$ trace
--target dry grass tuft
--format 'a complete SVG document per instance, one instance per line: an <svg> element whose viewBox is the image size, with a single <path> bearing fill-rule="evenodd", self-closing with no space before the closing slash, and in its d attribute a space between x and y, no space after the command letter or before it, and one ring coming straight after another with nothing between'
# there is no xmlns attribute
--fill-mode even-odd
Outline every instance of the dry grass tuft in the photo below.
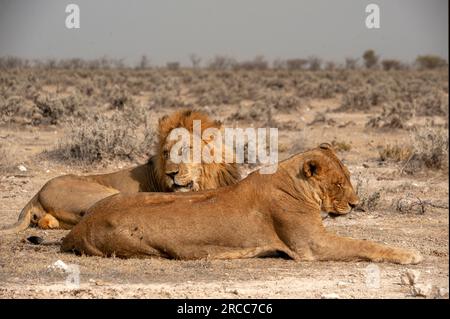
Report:
<svg viewBox="0 0 450 319"><path fill-rule="evenodd" d="M413 148L411 146L407 146L391 145L389 144L385 146L381 146L379 150L379 157L381 161L388 161L390 160L394 162L404 162L408 160L411 156L413 152Z"/></svg>
<svg viewBox="0 0 450 319"><path fill-rule="evenodd" d="M335 151L340 152L347 152L351 150L351 144L348 143L344 141L341 141L333 140L331 143Z"/></svg>
<svg viewBox="0 0 450 319"><path fill-rule="evenodd" d="M402 163L403 166L402 171L412 174L425 168L427 169L448 170L448 130L443 127L437 127L431 124L414 130L411 137L412 141L410 145L392 145L380 146L379 153L379 159L382 161L390 161Z"/></svg>

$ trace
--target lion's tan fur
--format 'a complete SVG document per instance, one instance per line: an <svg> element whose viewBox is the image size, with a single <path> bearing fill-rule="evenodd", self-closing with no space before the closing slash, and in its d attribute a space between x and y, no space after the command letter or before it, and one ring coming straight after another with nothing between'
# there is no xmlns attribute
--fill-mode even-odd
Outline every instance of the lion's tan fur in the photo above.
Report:
<svg viewBox="0 0 450 319"><path fill-rule="evenodd" d="M223 259L244 258L284 254L295 260L358 260L385 261L405 264L418 262L422 259L418 253L362 240L340 237L325 231L320 214L321 210L331 213L347 214L358 200L350 181L350 173L337 157L328 143L315 149L292 157L280 163L277 172L271 175L263 175L256 171L237 184L217 189L195 193L173 194L144 193L132 194L118 194L100 201L89 210L87 216L64 238L61 250L90 255L128 257L160 257L182 259L215 258Z"/></svg>
<svg viewBox="0 0 450 319"><path fill-rule="evenodd" d="M162 155L162 151L167 143L166 139L171 130L181 127L186 128L192 134L193 120L201 120L203 130L209 127L221 127L219 122L211 120L207 115L201 112L182 110L173 113L160 119L158 126L158 139L156 147L156 155L150 158L148 163L109 174L105 174L84 176L68 175L57 177L46 183L42 188L23 209L16 224L0 231L0 233L13 233L25 229L31 224L45 229L56 228L70 229L81 219L90 206L102 199L117 193L156 192L171 192L176 190L171 188L168 184L167 170L176 168L179 172L180 180L195 180L196 187L191 190L202 190L211 189L236 183L240 178L238 167L234 164L221 163L215 164L196 164L182 163L177 165L170 163Z"/></svg>

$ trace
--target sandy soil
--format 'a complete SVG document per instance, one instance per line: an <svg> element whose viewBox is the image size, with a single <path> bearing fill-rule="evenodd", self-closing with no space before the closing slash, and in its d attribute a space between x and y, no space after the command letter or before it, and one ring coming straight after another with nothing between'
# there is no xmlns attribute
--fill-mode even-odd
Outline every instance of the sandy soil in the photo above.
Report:
<svg viewBox="0 0 450 319"><path fill-rule="evenodd" d="M420 273L419 284L432 285L432 292L426 294L428 298L437 297L439 292L448 298L449 268L448 248L449 230L448 195L448 173L428 171L412 175L405 175L397 164L378 162L377 145L389 143L403 143L409 134L402 130L387 132L366 129L364 125L370 114L325 112L339 104L337 99L311 101L310 107L292 114L274 115L280 129L280 148L282 158L303 149L314 146L323 141L346 141L352 148L339 154L352 172L352 178L364 181L367 193L380 192L380 201L372 211L354 212L346 216L323 220L328 229L342 235L366 239L419 250L424 255L424 261L418 265L377 264L376 269L379 273L379 287L366 283L372 279L371 264L367 262L296 262L279 258L220 261L179 261L152 259L148 260L83 257L60 253L58 246L36 246L26 242L27 236L36 235L49 239L61 239L67 231L47 231L31 229L17 235L10 235L0 238L0 298L233 298L312 298L331 297L350 298L424 298L411 292L411 287L401 283L401 276L411 269ZM0 138L6 139L15 158L28 169L25 173L17 170L0 177L0 227L9 224L16 220L20 210L49 178L67 173L110 172L126 164L116 163L103 167L88 168L70 167L45 160L39 155L43 150L51 148L64 133L61 127L44 128L0 127ZM80 286L74 287L64 284L68 274L52 265L58 260L79 266ZM425 212L414 210L399 213L395 204L402 198L419 198L424 204ZM318 111L324 112L335 122L309 125ZM225 108L217 115L224 118L234 110Z"/></svg>

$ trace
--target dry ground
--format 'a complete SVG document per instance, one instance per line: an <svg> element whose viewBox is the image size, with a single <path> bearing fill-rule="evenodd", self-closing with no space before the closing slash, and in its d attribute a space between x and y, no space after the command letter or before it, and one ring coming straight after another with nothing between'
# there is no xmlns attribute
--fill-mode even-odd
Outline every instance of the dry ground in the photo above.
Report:
<svg viewBox="0 0 450 319"><path fill-rule="evenodd" d="M328 229L339 234L418 250L424 255L424 261L418 265L377 264L380 276L379 288L367 284L370 262L295 262L278 258L220 261L191 261L123 259L84 257L60 253L57 246L36 246L26 242L26 238L36 234L50 240L63 238L67 231L46 231L31 229L19 234L0 237L0 298L214 298L320 298L335 294L342 298L422 298L401 282L402 275L410 270L421 273L417 283L434 287L427 297L448 296L449 274L449 253L448 169L406 169L405 161L380 161L379 150L388 145L408 146L415 127L441 126L448 131L448 70L424 72L412 71L357 71L339 70L335 72L246 71L168 70L37 70L2 70L0 74L0 227L13 223L23 206L50 178L69 173L83 174L108 172L146 161L144 137L146 126L154 128L158 118L182 106L194 106L223 121L226 126L278 127L280 159L315 146L322 142L333 142L339 150L339 155L350 169L355 187L358 183L360 197L370 203L364 211L355 211L348 215L324 221ZM58 160L43 153L68 140L69 119L83 119L74 125L96 128L97 119L107 123L111 112L120 118L105 128L129 129L125 136L136 133L138 146L131 160L127 160L126 148L131 141L120 138L104 148L104 158L98 163L72 164L66 159ZM51 266L58 261L79 266L81 286L74 288L65 285L66 273ZM387 128L366 127L366 122L378 116L374 124ZM124 148L125 152L107 154L116 149ZM19 165L26 166L26 171L18 170ZM74 142L89 144L83 139ZM97 151L94 144L90 151Z"/></svg>
<svg viewBox="0 0 450 319"><path fill-rule="evenodd" d="M351 145L350 150L339 153L356 179L357 175L370 193L381 191L381 199L372 211L351 213L347 216L324 220L328 229L343 235L377 241L418 250L424 255L422 264L405 266L383 263L378 265L380 272L380 288L374 288L366 285L368 262L295 262L278 258L220 261L192 261L121 259L76 256L59 252L58 246L34 246L25 241L29 235L38 235L50 239L60 239L67 231L46 231L31 229L19 234L0 238L0 298L7 298L176 298L266 298L318 298L334 293L343 298L421 298L411 294L410 287L401 284L401 276L408 270L420 271L419 282L448 290L449 261L448 254L449 225L448 202L448 174L441 171L427 171L412 175L402 174L399 165L379 162L377 146L390 142L401 143L407 139L408 132L400 130L382 133L364 127L370 113L333 113L328 111L339 106L338 98L323 100L312 100L308 108L286 114L273 114L278 126L291 129L280 129L280 151L283 158L299 150L314 146L323 141L342 141ZM43 150L52 148L64 132L57 126L39 128L6 125L0 128L0 138L6 140L9 152L13 154L17 165L22 164L28 169L25 173L16 169L0 176L0 226L15 222L20 210L32 196L50 178L67 173L108 172L131 163L114 163L104 167L86 168L72 167L52 162L40 156ZM65 272L49 267L58 260L79 265L81 285L77 289L65 286ZM395 202L404 197L421 199L426 202L424 214L416 211L402 212L396 211ZM331 124L319 123L308 126L317 112L326 112L327 116L335 121ZM223 119L233 112L234 108L222 108L215 116ZM152 118L154 120L167 111L158 111ZM244 121L238 125L249 124Z"/></svg>

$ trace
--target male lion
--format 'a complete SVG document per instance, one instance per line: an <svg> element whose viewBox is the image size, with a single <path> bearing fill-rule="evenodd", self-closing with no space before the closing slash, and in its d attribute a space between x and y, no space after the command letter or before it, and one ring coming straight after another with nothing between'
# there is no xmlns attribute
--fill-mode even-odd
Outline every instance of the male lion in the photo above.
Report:
<svg viewBox="0 0 450 319"><path fill-rule="evenodd" d="M129 195L123 194L114 195L95 204L84 219L63 239L61 250L97 256L140 257L155 256L180 259L196 259L203 258L226 259L259 257L282 253L295 260L338 260L345 261L361 259L379 262L384 261L405 264L421 262L421 255L415 252L388 246L369 241L340 237L325 230L320 214L321 210L330 213L347 214L358 201L350 181L349 172L336 156L328 143L317 148L294 156L280 163L276 174L264 175L256 171L237 184L218 189L191 194L156 194L142 193Z"/></svg>
<svg viewBox="0 0 450 319"><path fill-rule="evenodd" d="M236 164L230 163L193 164L187 163L174 164L167 156L169 149L175 142L168 139L170 132L176 128L186 128L191 134L191 139L193 132L193 120L201 120L201 131L211 127L221 128L220 122L211 120L206 114L194 111L180 111L168 116L162 117L159 121L157 155L151 157L148 163L109 174L83 176L69 175L57 177L47 182L25 207L22 211L16 224L1 231L1 233L14 233L36 224L42 229L58 228L69 229L77 224L90 206L102 199L117 193L158 192L175 192L196 191L216 188L236 183L241 178Z"/></svg>

